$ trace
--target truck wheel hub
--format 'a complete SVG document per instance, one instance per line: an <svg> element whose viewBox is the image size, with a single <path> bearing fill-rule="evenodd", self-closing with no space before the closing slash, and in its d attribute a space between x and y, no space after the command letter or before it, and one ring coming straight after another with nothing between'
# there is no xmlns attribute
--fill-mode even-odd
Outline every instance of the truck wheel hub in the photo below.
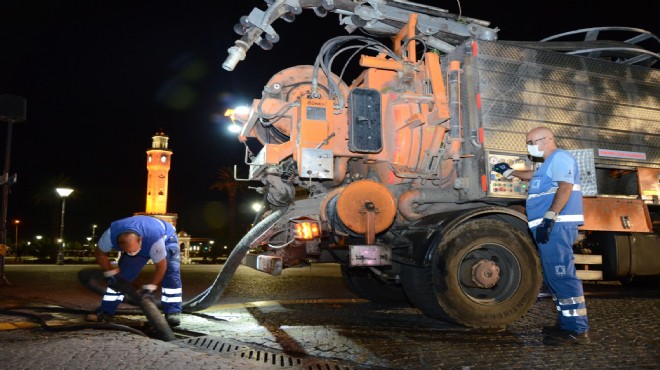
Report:
<svg viewBox="0 0 660 370"><path fill-rule="evenodd" d="M472 272L471 276L473 281L478 287L483 288L490 288L494 286L498 281L500 276L500 268L493 261L487 260L481 260L472 266Z"/></svg>

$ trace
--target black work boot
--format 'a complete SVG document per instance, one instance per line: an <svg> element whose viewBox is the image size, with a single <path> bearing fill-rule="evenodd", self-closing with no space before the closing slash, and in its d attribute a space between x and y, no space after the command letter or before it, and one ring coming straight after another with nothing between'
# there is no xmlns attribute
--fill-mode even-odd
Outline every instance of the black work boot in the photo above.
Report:
<svg viewBox="0 0 660 370"><path fill-rule="evenodd" d="M558 330L560 331L546 333L543 339L543 343L549 345L565 346L566 345L587 345L591 344L590 338L587 332L581 333L577 333L572 331L566 330Z"/></svg>
<svg viewBox="0 0 660 370"><path fill-rule="evenodd" d="M102 322L106 322L110 323L115 321L114 315L104 312L100 307L95 310L95 320L93 317L91 321Z"/></svg>
<svg viewBox="0 0 660 370"><path fill-rule="evenodd" d="M171 327L175 327L180 325L180 313L176 312L177 313L166 313L165 316L167 322Z"/></svg>
<svg viewBox="0 0 660 370"><path fill-rule="evenodd" d="M554 334L559 332L562 330L560 325L557 321L554 325L550 326L543 326L542 329L542 333L545 334Z"/></svg>

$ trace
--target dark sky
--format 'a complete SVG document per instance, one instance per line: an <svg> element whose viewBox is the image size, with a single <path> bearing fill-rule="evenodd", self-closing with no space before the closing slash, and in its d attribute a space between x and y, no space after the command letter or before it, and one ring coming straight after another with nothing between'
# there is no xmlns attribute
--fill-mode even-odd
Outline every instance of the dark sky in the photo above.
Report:
<svg viewBox="0 0 660 370"><path fill-rule="evenodd" d="M14 125L10 173L18 173L18 183L11 188L8 209L8 239L14 239L13 219L23 220L18 233L20 239L39 234L58 236L61 201L53 189L60 184L76 189L66 204L65 236L67 240L82 240L91 234L91 224L98 224L101 232L112 221L144 210L146 190L146 152L151 144L151 136L161 128L169 135L173 158L170 174L168 212L179 213L179 228L197 237L221 238L221 227L226 217L226 195L209 187L216 181L218 168L242 163L244 148L226 132L227 121L222 115L227 108L246 103L259 96L263 86L274 73L294 64L312 64L319 47L330 37L346 34L334 13L320 19L310 11L303 12L292 25L279 20L273 25L282 38L270 52L254 47L232 73L222 70L221 65L236 37L232 26L255 6L265 9L263 1L69 1L2 0L0 9L0 93L24 96L27 100L27 122ZM463 15L490 21L492 27L500 27L499 38L510 40L536 40L554 34L579 28L597 26L633 26L657 32L657 11L646 1L506 1L461 1ZM248 205L257 195L249 192L239 204L240 218L248 225L253 215ZM456 1L425 1L430 4L458 13ZM6 129L4 123L0 129L0 138L4 154Z"/></svg>

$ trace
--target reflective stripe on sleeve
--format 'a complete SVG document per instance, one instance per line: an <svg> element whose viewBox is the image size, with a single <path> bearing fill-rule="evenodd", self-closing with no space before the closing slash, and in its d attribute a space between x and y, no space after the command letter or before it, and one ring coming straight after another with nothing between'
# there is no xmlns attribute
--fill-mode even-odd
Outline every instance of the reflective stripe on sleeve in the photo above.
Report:
<svg viewBox="0 0 660 370"><path fill-rule="evenodd" d="M582 215L560 215L555 222L557 223L564 222L584 222L584 216ZM543 218L539 218L529 221L528 224L529 228L533 228L537 226L542 222Z"/></svg>
<svg viewBox="0 0 660 370"><path fill-rule="evenodd" d="M531 194L528 195L528 199L531 199L546 195L557 193L558 187L553 187L548 190L544 192L541 193ZM573 191L581 191L581 185L577 184L578 185L574 184L572 190Z"/></svg>

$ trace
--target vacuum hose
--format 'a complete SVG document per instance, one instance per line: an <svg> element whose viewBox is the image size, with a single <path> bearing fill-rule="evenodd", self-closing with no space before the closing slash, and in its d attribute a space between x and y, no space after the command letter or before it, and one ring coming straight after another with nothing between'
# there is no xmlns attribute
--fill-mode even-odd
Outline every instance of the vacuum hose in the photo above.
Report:
<svg viewBox="0 0 660 370"><path fill-rule="evenodd" d="M184 312L193 312L205 309L215 304L220 298L239 265L252 245L253 240L265 232L280 220L286 214L286 210L282 209L272 213L251 229L239 242L231 252L213 284L202 293L182 305Z"/></svg>
<svg viewBox="0 0 660 370"><path fill-rule="evenodd" d="M127 281L112 288L124 294L126 302L139 306L142 312L147 318L156 334L159 339L166 341L171 341L175 339L174 333L161 313L158 304L152 295L140 295L132 284ZM100 289L102 295L105 290L100 282L105 280L102 271L95 269L87 269L79 271L78 275L79 281L84 285L97 293Z"/></svg>

